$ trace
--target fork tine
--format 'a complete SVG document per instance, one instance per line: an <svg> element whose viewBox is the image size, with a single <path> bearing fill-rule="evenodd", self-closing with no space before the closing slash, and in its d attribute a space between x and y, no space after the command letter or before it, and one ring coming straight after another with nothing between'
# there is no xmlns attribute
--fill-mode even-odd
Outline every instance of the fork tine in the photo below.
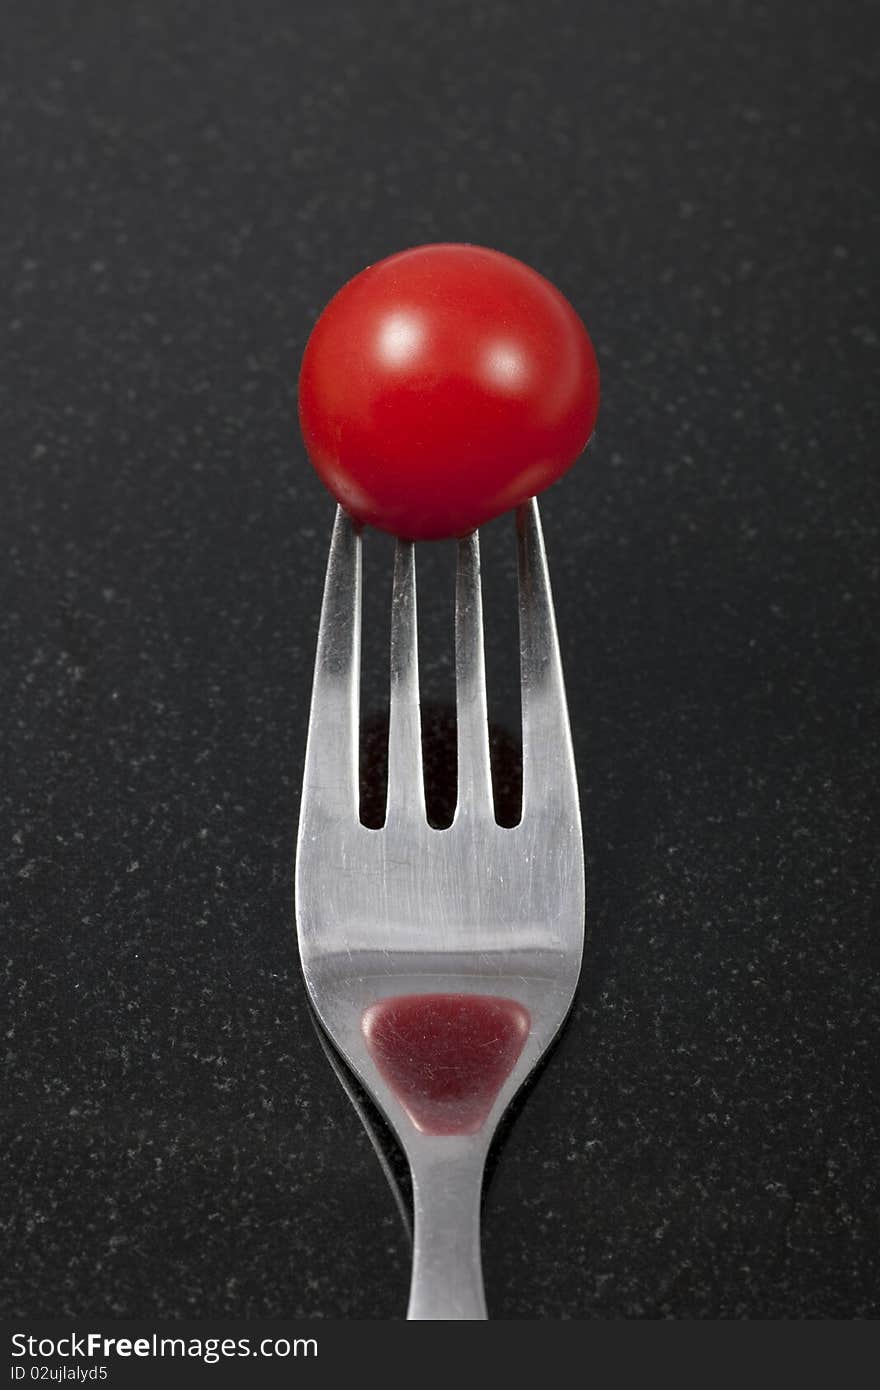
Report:
<svg viewBox="0 0 880 1390"><path fill-rule="evenodd" d="M416 818L426 819L423 778L419 689L416 585L414 543L398 540L395 549L392 602L389 742L388 755L388 782L386 821Z"/></svg>
<svg viewBox="0 0 880 1390"><path fill-rule="evenodd" d="M490 764L480 568L480 554L478 532L459 540L456 582L455 631L456 639L457 729L458 761L458 796L456 819L470 815L493 814L493 796Z"/></svg>
<svg viewBox="0 0 880 1390"><path fill-rule="evenodd" d="M359 815L358 734L361 608L361 538L352 520L338 506L331 539L320 620L305 760L301 812L302 819L316 811L327 816L348 818Z"/></svg>
<svg viewBox="0 0 880 1390"><path fill-rule="evenodd" d="M576 775L564 683L547 562L537 501L533 498L518 509L519 595L523 752L522 820L533 806L538 813L552 800L564 799L574 808L573 815L579 815Z"/></svg>

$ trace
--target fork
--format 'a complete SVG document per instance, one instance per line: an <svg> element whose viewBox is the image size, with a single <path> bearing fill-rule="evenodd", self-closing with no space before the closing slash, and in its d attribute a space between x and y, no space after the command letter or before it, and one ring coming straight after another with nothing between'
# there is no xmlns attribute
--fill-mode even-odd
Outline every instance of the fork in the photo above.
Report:
<svg viewBox="0 0 880 1390"><path fill-rule="evenodd" d="M580 970L584 935L584 864L577 784L552 598L537 503L534 498L517 511L523 767L522 812L518 825L503 829L495 820L490 766L478 533L458 542L455 606L458 796L454 822L444 830L429 827L425 810L419 697L415 550L411 542L397 541L393 573L387 807L383 828L366 828L359 819L358 743L362 536L340 507L334 523L322 604L300 810L295 879L297 929L302 968L312 1004L331 1041L388 1119L409 1161L413 1184L414 1242L409 1320L474 1320L487 1318L480 1255L480 1205L485 1159L500 1116L561 1027L572 1001Z"/></svg>

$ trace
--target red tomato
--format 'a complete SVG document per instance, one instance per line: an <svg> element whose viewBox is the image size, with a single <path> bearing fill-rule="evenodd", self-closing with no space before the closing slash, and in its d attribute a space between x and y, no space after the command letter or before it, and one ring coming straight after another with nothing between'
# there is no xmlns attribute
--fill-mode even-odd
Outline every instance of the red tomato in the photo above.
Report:
<svg viewBox="0 0 880 1390"><path fill-rule="evenodd" d="M346 284L325 308L307 343L299 383L300 421L309 456L326 485L355 519L415 541L461 535L541 491L563 474L582 451L595 425L599 395L598 368L590 339L573 307L551 283L523 263L496 251L471 245L441 244L411 248L367 268Z"/></svg>

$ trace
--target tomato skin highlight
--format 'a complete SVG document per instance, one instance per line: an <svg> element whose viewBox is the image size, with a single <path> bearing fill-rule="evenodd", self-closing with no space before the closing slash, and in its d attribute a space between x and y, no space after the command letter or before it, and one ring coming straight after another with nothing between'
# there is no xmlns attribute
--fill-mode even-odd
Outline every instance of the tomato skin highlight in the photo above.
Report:
<svg viewBox="0 0 880 1390"><path fill-rule="evenodd" d="M407 539L421 540L463 535L545 489L568 469L586 446L598 414L599 376L594 350L583 323L565 297L539 273L506 254L473 245L448 243L411 248L372 265L344 285L323 311L307 341L299 381L299 419L310 460L327 487L356 520Z"/></svg>

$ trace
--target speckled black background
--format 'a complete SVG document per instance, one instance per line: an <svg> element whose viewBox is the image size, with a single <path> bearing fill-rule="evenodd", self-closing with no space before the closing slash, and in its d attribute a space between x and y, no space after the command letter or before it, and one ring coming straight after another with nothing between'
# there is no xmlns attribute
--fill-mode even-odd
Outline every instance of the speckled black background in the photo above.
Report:
<svg viewBox="0 0 880 1390"><path fill-rule="evenodd" d="M399 0L42 4L3 10L3 364L0 405L2 579L2 955L11 996L0 1206L8 1249L0 1264L3 1309L23 1315L400 1317L405 1306L409 1248L392 1197L356 1115L330 1072L309 1019L292 931L292 865L311 664L332 505L305 462L294 421L297 362L316 313L339 284L372 259L426 239L474 240L517 254L559 283L590 325L604 373L601 424L586 461L546 497L544 509L582 786L589 871L589 939L584 980L569 1029L508 1132L486 1196L485 1265L492 1313L504 1318L877 1316L879 1119L873 1100L879 995L876 946L877 540L876 103L868 4ZM487 534L493 704L502 742L515 726L511 547L506 527ZM428 697L442 706L451 690L447 547L424 553L423 668ZM381 724L385 547L369 553L367 701Z"/></svg>

